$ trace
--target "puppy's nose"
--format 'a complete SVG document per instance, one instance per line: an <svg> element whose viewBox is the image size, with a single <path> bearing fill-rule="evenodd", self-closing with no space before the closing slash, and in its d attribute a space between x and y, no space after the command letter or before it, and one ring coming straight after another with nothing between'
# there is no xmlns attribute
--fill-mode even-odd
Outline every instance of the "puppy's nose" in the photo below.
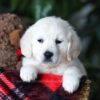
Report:
<svg viewBox="0 0 100 100"><path fill-rule="evenodd" d="M53 55L53 53L49 51L46 51L44 54L44 55L46 59L50 59Z"/></svg>

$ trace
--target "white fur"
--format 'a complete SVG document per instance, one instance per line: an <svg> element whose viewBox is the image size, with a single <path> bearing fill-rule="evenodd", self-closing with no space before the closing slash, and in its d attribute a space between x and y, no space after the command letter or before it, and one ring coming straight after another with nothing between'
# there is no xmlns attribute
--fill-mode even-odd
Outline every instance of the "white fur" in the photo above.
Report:
<svg viewBox="0 0 100 100"><path fill-rule="evenodd" d="M20 76L23 81L29 82L34 79L36 78L38 73L50 73L59 75L63 75L63 83L62 85L64 89L70 93L72 93L77 90L77 89L79 86L80 78L84 75L86 75L85 69L84 68L80 61L78 60L78 56L80 52L80 43L79 38L76 33L67 21L60 19L62 18L52 17L45 17L47 18L43 18L38 21L33 25L28 28L25 33L20 42L22 53L25 57L23 59L23 63L22 67L20 71ZM54 55L51 60L53 61L47 63L45 62L44 61L44 53L48 50L54 54ZM63 42L59 44L57 44L55 42L56 38L57 39ZM43 39L44 41L43 43L39 43L38 40L39 39Z"/></svg>

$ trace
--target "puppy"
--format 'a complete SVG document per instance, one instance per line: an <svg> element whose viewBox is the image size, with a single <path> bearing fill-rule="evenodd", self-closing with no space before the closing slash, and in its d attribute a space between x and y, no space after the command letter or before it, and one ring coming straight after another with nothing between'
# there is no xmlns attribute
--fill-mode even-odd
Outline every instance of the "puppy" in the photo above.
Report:
<svg viewBox="0 0 100 100"><path fill-rule="evenodd" d="M52 17L45 17L36 22L36 23L28 28L25 33L21 39L20 44L22 53L25 57L23 59L22 66L20 72L20 76L23 81L28 82L29 82L36 79L38 73L49 73L63 76L63 83L62 85L64 89L70 93L72 93L78 89L81 77L87 74L82 64L79 60L78 57L80 53L80 42L79 38L74 30L69 24L67 21L60 19L62 18Z"/></svg>

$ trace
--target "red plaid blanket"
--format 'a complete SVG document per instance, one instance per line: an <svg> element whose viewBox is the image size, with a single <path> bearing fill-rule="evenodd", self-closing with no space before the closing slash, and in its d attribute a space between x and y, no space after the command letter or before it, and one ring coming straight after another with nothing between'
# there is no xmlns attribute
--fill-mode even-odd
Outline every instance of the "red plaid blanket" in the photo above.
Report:
<svg viewBox="0 0 100 100"><path fill-rule="evenodd" d="M18 71L10 70L6 70L0 69L0 100L77 100L77 96L78 96L80 89L81 91L81 85L85 82L83 81L87 78L82 78L81 84L79 90L72 94L69 94L63 89L61 83L62 85L62 77L57 75L47 74L45 74L39 75L38 79L35 81L30 83L22 82L19 76L19 72Z"/></svg>

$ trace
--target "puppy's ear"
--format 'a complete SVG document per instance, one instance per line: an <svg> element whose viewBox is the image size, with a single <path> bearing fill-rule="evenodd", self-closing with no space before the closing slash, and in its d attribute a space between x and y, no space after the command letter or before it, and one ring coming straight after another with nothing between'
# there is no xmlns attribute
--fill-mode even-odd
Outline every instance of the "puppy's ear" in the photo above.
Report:
<svg viewBox="0 0 100 100"><path fill-rule="evenodd" d="M22 37L20 41L20 45L22 54L27 57L31 57L32 55L32 50L31 48L32 44L31 46L32 41L31 43L32 37L32 28L30 26L26 31Z"/></svg>
<svg viewBox="0 0 100 100"><path fill-rule="evenodd" d="M72 61L70 60L77 58L79 56L80 52L80 42L79 38L74 30L68 33L68 38L67 51L67 57L68 61Z"/></svg>

